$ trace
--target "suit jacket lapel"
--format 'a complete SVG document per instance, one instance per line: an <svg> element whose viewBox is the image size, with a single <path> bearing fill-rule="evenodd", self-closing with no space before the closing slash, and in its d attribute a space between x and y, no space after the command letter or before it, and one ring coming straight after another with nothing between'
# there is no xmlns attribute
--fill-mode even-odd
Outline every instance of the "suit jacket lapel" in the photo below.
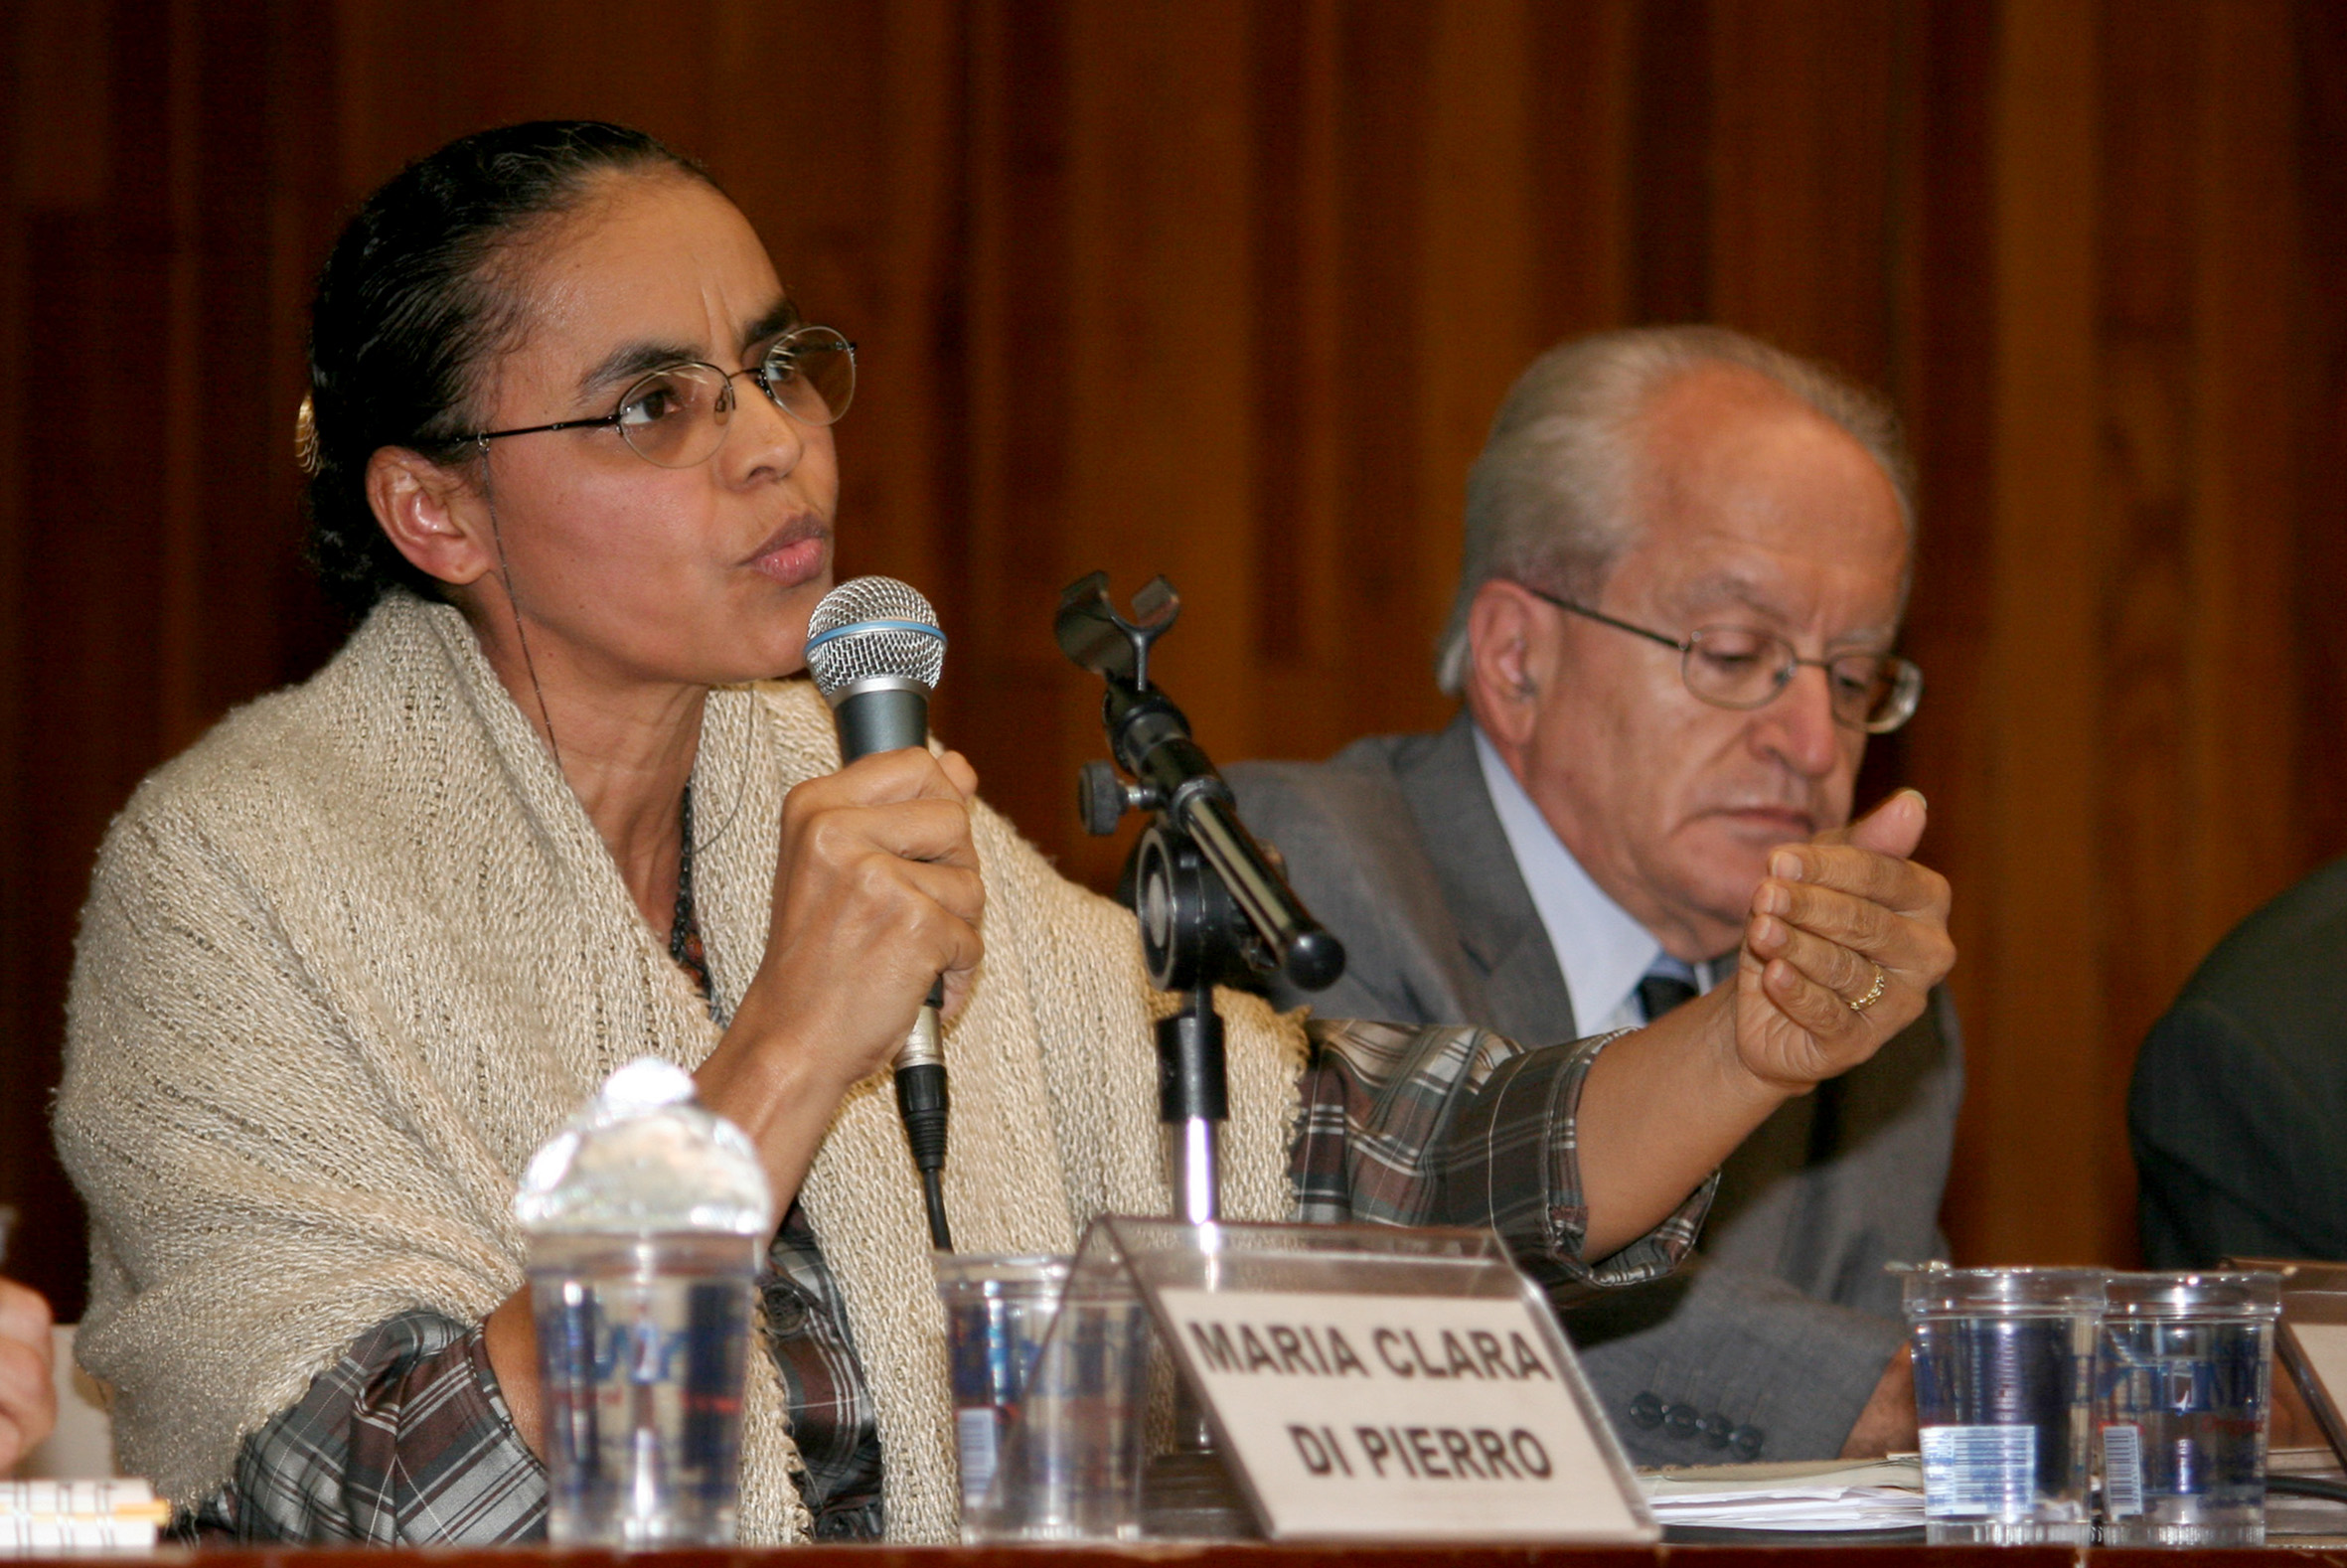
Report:
<svg viewBox="0 0 2347 1568"><path fill-rule="evenodd" d="M1486 979L1484 1022L1525 1045L1538 1045L1573 1038L1577 1031L1571 1000L1548 934L1533 903L1483 780L1472 719L1464 710L1431 746L1396 761L1396 781L1419 827L1468 959Z"/></svg>

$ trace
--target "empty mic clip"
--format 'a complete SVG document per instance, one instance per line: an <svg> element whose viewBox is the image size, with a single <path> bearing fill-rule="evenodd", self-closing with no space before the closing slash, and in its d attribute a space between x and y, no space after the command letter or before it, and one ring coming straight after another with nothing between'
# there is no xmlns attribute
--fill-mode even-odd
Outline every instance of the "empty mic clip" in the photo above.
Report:
<svg viewBox="0 0 2347 1568"><path fill-rule="evenodd" d="M1071 661L1105 679L1103 719L1115 762L1089 762L1078 775L1078 812L1089 832L1104 836L1131 810L1157 814L1156 834L1176 836L1156 858L1136 852L1135 908L1143 917L1145 955L1162 946L1169 962L1163 973L1152 957L1153 982L1165 990L1219 983L1226 967L1218 960L1197 965L1173 960L1174 941L1152 942L1177 924L1197 925L1211 935L1196 951L1231 956L1257 974L1279 973L1301 990L1322 991L1342 975L1343 945L1313 917L1287 881L1283 864L1247 831L1228 787L1194 738L1179 707L1148 679L1151 651L1179 615L1180 597L1162 575L1136 595L1130 617L1119 613L1110 597L1106 572L1093 572L1064 589L1054 624L1055 639ZM1173 984L1165 976L1195 971L1192 983ZM1142 874L1154 863L1167 873L1155 879ZM1196 897L1182 894L1194 882Z"/></svg>

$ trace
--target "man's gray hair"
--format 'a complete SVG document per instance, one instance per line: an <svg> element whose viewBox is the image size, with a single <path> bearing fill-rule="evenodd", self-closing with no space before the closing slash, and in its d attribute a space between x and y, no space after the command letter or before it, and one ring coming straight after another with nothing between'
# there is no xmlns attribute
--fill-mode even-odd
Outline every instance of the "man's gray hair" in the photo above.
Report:
<svg viewBox="0 0 2347 1568"><path fill-rule="evenodd" d="M1657 394L1685 374L1713 365L1740 367L1760 376L1845 431L1879 462L1893 485L1912 540L1915 526L1911 466L1896 415L1886 400L1826 368L1725 327L1689 325L1619 330L1577 339L1542 354L1515 382L1468 478L1462 577L1437 657L1437 684L1450 696L1462 694L1469 664L1469 610L1480 587L1494 578L1517 580L1581 602L1593 601L1638 525L1633 506L1640 418Z"/></svg>

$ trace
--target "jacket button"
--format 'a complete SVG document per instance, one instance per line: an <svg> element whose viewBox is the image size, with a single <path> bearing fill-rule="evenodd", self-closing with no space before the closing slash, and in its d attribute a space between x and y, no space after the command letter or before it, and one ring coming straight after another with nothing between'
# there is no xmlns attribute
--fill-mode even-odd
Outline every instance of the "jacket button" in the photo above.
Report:
<svg viewBox="0 0 2347 1568"><path fill-rule="evenodd" d="M1724 1448L1730 1440L1733 1424L1721 1414L1715 1412L1702 1419L1699 1429L1706 1445L1712 1448Z"/></svg>
<svg viewBox="0 0 2347 1568"><path fill-rule="evenodd" d="M1665 1408L1663 1419L1664 1429L1673 1437L1683 1440L1693 1437L1699 1427L1699 1416L1693 1406L1684 1404L1672 1404Z"/></svg>
<svg viewBox="0 0 2347 1568"><path fill-rule="evenodd" d="M1650 1391L1644 1391L1634 1397L1629 1406L1629 1417L1635 1425L1643 1429L1651 1429L1661 1424L1664 1418L1664 1407L1658 1397Z"/></svg>
<svg viewBox="0 0 2347 1568"><path fill-rule="evenodd" d="M1734 1429L1729 1436L1728 1443L1742 1459L1749 1461L1757 1459L1763 1449L1764 1437L1763 1430L1751 1425L1744 1425Z"/></svg>

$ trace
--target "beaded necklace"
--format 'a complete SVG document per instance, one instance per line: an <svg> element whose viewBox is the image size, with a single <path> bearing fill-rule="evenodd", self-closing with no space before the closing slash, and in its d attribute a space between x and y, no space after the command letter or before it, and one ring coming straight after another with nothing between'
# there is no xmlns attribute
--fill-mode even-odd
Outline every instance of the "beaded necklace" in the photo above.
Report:
<svg viewBox="0 0 2347 1568"><path fill-rule="evenodd" d="M694 889L693 792L689 782L681 799L680 813L682 837L677 894L669 942L670 956L691 978L708 1006L712 1017L722 1023L703 939L698 926Z"/></svg>

